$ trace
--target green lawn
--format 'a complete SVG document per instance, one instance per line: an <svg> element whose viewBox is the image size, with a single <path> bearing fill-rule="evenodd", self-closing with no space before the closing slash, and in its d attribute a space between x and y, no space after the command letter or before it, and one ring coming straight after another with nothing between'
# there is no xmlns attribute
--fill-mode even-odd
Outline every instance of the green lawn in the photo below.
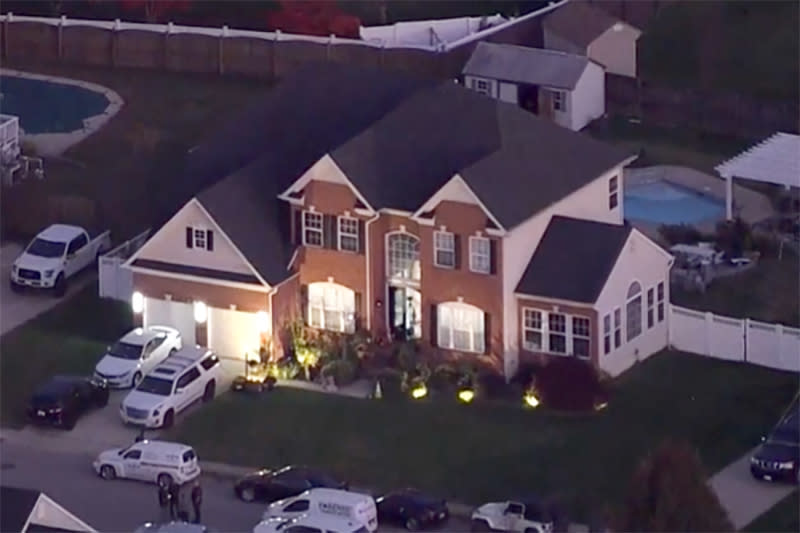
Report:
<svg viewBox="0 0 800 533"><path fill-rule="evenodd" d="M751 533L795 533L800 531L800 495L798 491L794 491L777 505L763 515L758 518L744 530Z"/></svg>
<svg viewBox="0 0 800 533"><path fill-rule="evenodd" d="M592 509L619 500L637 460L666 437L686 438L697 446L710 473L718 470L751 448L778 417L797 390L797 376L748 365L734 364L686 354L665 353L654 357L622 377L611 405L597 416L568 416L498 404L459 405L447 402L423 402L351 399L283 388L261 397L228 393L183 421L168 437L195 445L202 459L257 467L297 463L318 465L348 477L354 483L379 488L414 485L469 504L529 492L561 496L569 503L577 518L585 520Z"/></svg>
<svg viewBox="0 0 800 533"><path fill-rule="evenodd" d="M678 305L738 318L749 318L766 322L776 322L795 327L800 327L800 310L798 306L798 294L800 294L800 267L797 256L788 251L781 260L774 258L764 258L753 270L734 276L715 281L705 293L686 292L674 287L671 294L671 301Z"/></svg>
<svg viewBox="0 0 800 533"><path fill-rule="evenodd" d="M60 373L89 374L107 345L129 329L132 322L129 306L122 302L98 299L96 295L97 287L92 284L75 296L20 327L0 337L0 425L21 428L25 423L25 406L33 389L51 376Z"/></svg>

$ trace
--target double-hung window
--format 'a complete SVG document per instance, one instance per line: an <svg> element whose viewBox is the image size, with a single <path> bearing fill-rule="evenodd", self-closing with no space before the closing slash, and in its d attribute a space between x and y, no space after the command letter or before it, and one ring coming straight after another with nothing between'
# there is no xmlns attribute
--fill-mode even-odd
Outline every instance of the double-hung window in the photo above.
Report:
<svg viewBox="0 0 800 533"><path fill-rule="evenodd" d="M359 241L359 223L358 219L344 216L340 216L338 219L338 249L342 251L353 252L358 252L360 244Z"/></svg>
<svg viewBox="0 0 800 533"><path fill-rule="evenodd" d="M611 327L611 314L605 314L603 321L603 346L604 354L609 354L612 346L611 339L612 332Z"/></svg>
<svg viewBox="0 0 800 533"><path fill-rule="evenodd" d="M665 317L665 286L663 281L658 283L657 288L657 321L662 322Z"/></svg>
<svg viewBox="0 0 800 533"><path fill-rule="evenodd" d="M477 273L488 274L491 272L491 243L490 238L473 236L469 238L470 258L470 270Z"/></svg>
<svg viewBox="0 0 800 533"><path fill-rule="evenodd" d="M590 358L590 322L588 318L583 317L573 316L571 320L572 324L572 353L576 356L582 358Z"/></svg>
<svg viewBox="0 0 800 533"><path fill-rule="evenodd" d="M355 332L355 292L345 287L334 283L324 282L319 282L308 285L308 321L309 325L316 328L348 333Z"/></svg>
<svg viewBox="0 0 800 533"><path fill-rule="evenodd" d="M530 351L539 352L544 350L544 335L543 312L536 309L523 308L523 345L525 349Z"/></svg>
<svg viewBox="0 0 800 533"><path fill-rule="evenodd" d="M567 319L566 315L559 313L551 313L548 314L548 344L549 352L559 354L567 354L567 329L566 325Z"/></svg>
<svg viewBox="0 0 800 533"><path fill-rule="evenodd" d="M456 264L456 255L455 234L444 231L434 231L434 262L435 266L443 268L455 268Z"/></svg>
<svg viewBox="0 0 800 533"><path fill-rule="evenodd" d="M457 302L449 302L437 305L437 343L439 347L466 352L484 353L486 345L485 332L485 316L484 312L473 306Z"/></svg>
<svg viewBox="0 0 800 533"><path fill-rule="evenodd" d="M311 211L304 211L302 221L302 230L303 244L306 246L319 247L323 247L323 214Z"/></svg>
<svg viewBox="0 0 800 533"><path fill-rule="evenodd" d="M622 342L621 329L622 327L621 310L619 307L614 310L614 347L615 349L620 347Z"/></svg>
<svg viewBox="0 0 800 533"><path fill-rule="evenodd" d="M562 112L566 112L567 108L566 99L566 92L559 90L551 90L553 109L556 111Z"/></svg>
<svg viewBox="0 0 800 533"><path fill-rule="evenodd" d="M655 322L654 310L655 296L655 287L650 287L647 291L647 327L648 329L653 327Z"/></svg>
<svg viewBox="0 0 800 533"><path fill-rule="evenodd" d="M618 197L618 193L619 185L617 176L614 176L609 179L608 195L608 205L610 210L615 209L618 205L619 201Z"/></svg>

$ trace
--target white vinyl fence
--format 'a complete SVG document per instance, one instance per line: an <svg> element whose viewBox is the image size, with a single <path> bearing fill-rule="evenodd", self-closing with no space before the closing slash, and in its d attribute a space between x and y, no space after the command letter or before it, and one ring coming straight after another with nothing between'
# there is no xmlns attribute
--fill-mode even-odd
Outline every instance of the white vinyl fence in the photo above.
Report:
<svg viewBox="0 0 800 533"><path fill-rule="evenodd" d="M800 330L779 324L770 324L748 319L738 319L670 305L669 340L671 346L682 351L735 361L741 361L777 369L800 372Z"/></svg>
<svg viewBox="0 0 800 533"><path fill-rule="evenodd" d="M132 273L128 268L124 268L123 264L148 240L151 230L149 229L122 244L100 257L98 268L98 285L100 297L127 301L131 299L133 290Z"/></svg>

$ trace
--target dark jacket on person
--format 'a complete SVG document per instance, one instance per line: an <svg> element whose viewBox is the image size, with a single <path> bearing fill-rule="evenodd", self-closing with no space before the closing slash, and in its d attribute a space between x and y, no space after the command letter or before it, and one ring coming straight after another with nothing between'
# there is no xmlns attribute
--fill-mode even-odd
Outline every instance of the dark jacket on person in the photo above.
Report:
<svg viewBox="0 0 800 533"><path fill-rule="evenodd" d="M192 502L195 506L199 506L202 504L202 500L203 496L202 487L198 484L193 487L191 493L191 498Z"/></svg>

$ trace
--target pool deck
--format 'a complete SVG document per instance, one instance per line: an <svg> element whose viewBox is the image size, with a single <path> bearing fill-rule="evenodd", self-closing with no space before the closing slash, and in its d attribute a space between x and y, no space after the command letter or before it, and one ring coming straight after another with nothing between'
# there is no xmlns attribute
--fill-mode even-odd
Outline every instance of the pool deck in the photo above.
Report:
<svg viewBox="0 0 800 533"><path fill-rule="evenodd" d="M625 169L624 187L659 181L663 181L694 190L725 203L725 183L722 178L704 173L687 167L666 165ZM756 223L769 218L775 213L770 200L765 195L734 183L734 213L750 224ZM658 227L662 224L637 221L631 221L632 225L658 242L662 241ZM694 224L699 231L706 233L714 232L718 222L724 219L724 213L722 217Z"/></svg>
<svg viewBox="0 0 800 533"><path fill-rule="evenodd" d="M84 119L82 129L61 133L52 133L30 134L20 133L20 141L28 142L34 145L36 150L36 155L47 157L59 156L72 146L80 142L97 131L121 109L124 104L123 99L115 91L93 83L72 79L26 72L10 69L0 68L0 75L38 80L67 85L72 85L103 94L110 103L102 113Z"/></svg>

